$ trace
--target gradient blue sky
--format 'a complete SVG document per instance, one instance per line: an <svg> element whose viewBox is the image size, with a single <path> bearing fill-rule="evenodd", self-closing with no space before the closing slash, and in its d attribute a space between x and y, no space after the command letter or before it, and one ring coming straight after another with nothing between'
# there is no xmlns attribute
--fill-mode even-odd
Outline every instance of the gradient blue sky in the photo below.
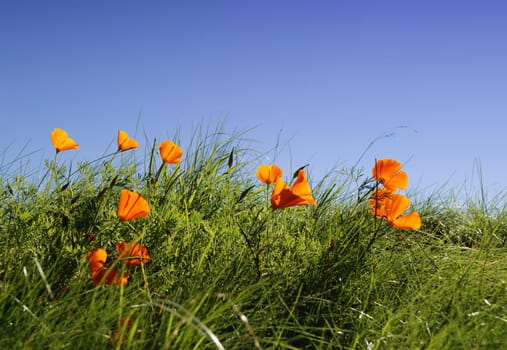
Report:
<svg viewBox="0 0 507 350"><path fill-rule="evenodd" d="M0 4L0 135L4 161L28 143L27 151L36 151L32 159L51 159L54 153L48 135L54 127L64 128L80 145L80 150L67 152L61 157L68 160L97 159L115 140L118 127L134 135L139 120L138 137L144 147L143 133L159 140L171 138L178 125L186 136L203 120L213 125L225 119L225 132L256 127L247 135L256 141L251 145L262 152L274 148L279 134L283 148L275 160L287 173L308 162L313 183L337 165L352 166L375 138L394 131L394 136L379 139L365 155L360 164L370 170L375 158L391 157L404 162L411 186L429 192L450 181L450 185L477 184L476 160L481 162L484 185L493 192L507 186L507 166L504 157L507 109L507 2L503 1L232 1L7 1ZM264 156L265 163L273 162L273 151Z"/></svg>

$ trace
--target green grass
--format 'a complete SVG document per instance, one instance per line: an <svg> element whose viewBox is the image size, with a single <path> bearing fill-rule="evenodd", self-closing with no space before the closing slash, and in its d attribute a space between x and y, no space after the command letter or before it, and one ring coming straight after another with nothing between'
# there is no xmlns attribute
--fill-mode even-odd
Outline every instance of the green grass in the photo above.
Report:
<svg viewBox="0 0 507 350"><path fill-rule="evenodd" d="M482 349L502 347L507 334L507 256L504 249L507 236L507 211L499 204L470 201L457 208L451 196L437 195L413 201L413 207L421 214L423 225L420 231L401 233L375 218L368 211L368 189L360 185L368 178L356 169L341 169L320 180L310 177L317 206L272 210L269 204L270 190L255 177L255 168L260 164L255 152L243 146L241 136L198 130L189 145L182 145L184 156L181 165L168 165L154 181L160 162L155 148L147 149L143 157L138 149L74 165L62 153L47 161L39 179L13 172L12 162L0 170L0 295L1 319L0 348L151 349ZM95 247L104 247L109 253L108 264L115 264L115 242L138 240L149 249L153 261L132 271L128 286L93 286L85 254ZM149 201L151 212L148 218L119 223L116 214L119 193L124 187L139 192ZM92 233L97 240L91 241L86 234Z"/></svg>

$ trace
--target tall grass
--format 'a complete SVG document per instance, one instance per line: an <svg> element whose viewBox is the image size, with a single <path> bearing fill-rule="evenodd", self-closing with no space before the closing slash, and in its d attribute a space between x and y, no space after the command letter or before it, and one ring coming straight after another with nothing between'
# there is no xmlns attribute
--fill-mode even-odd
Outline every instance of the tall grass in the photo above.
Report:
<svg viewBox="0 0 507 350"><path fill-rule="evenodd" d="M3 170L0 179L0 297L1 317L0 348L260 349L413 349L500 348L507 334L506 259L507 211L499 205L470 202L458 208L442 194L412 203L423 219L422 230L402 234L374 217L368 211L368 187L362 186L367 178L359 169L340 169L321 179L312 179L316 207L298 207L274 210L269 206L269 190L254 177L255 168L259 165L255 152L242 145L243 134L229 136L221 130L198 129L188 145L182 145L185 152L182 164L164 167L156 177L161 162L153 145L139 161L136 151L107 155L97 160L74 165L58 156L46 162L43 176L36 182L25 176ZM114 243L138 239L150 250L151 262L134 269L127 286L93 286L86 258L87 252L96 247L106 248L114 262ZM142 193L152 208L148 218L122 223L116 217L119 192L123 187Z"/></svg>

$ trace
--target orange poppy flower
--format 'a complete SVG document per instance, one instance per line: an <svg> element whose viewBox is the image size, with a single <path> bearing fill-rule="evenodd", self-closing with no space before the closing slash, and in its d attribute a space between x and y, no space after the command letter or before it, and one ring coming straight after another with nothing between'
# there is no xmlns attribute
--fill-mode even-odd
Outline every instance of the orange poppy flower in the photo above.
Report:
<svg viewBox="0 0 507 350"><path fill-rule="evenodd" d="M147 249L147 248L138 243L117 242L116 245L116 249L120 256L118 257L121 259L127 259L125 263L127 267L131 267L138 266L144 263L150 262L151 258Z"/></svg>
<svg viewBox="0 0 507 350"><path fill-rule="evenodd" d="M57 128L56 128L50 133L52 143L57 153L62 151L75 149L76 151L79 147L78 144L72 139L68 136L67 132L61 129Z"/></svg>
<svg viewBox="0 0 507 350"><path fill-rule="evenodd" d="M408 184L408 177L406 173L402 169L401 163L395 160L391 159L383 159L377 160L372 170L372 174L373 178L377 180L387 189L392 192L394 192L399 189L406 189Z"/></svg>
<svg viewBox="0 0 507 350"><path fill-rule="evenodd" d="M183 154L183 152L181 148L173 142L171 141L163 141L158 147L161 157L163 161L164 162L168 164L175 164L180 163L181 160L179 159Z"/></svg>
<svg viewBox="0 0 507 350"><path fill-rule="evenodd" d="M89 262L90 268L92 275L103 267L107 259L107 253L105 249L101 248L96 248L87 253L87 261Z"/></svg>
<svg viewBox="0 0 507 350"><path fill-rule="evenodd" d="M118 148L119 151L124 151L132 149L138 148L138 144L136 140L129 138L128 134L124 131L120 130L118 130L118 136L117 140Z"/></svg>
<svg viewBox="0 0 507 350"><path fill-rule="evenodd" d="M127 285L129 276L128 272L122 272L116 269L105 268L104 265L107 259L107 253L105 249L101 248L96 248L87 253L87 259L90 265L90 269L92 276L92 280L95 285L111 284L120 285Z"/></svg>
<svg viewBox="0 0 507 350"><path fill-rule="evenodd" d="M403 230L421 229L421 220L419 215L416 211L406 215L401 215L407 210L410 205L410 201L407 197L400 194L391 194L390 197L386 197L382 200L376 203L381 206L377 211L377 216L381 215L392 227Z"/></svg>
<svg viewBox="0 0 507 350"><path fill-rule="evenodd" d="M294 183L290 189L280 177L275 183L271 198L271 204L274 209L302 205L316 205L316 201L312 198L310 186L307 181L305 170L300 170Z"/></svg>
<svg viewBox="0 0 507 350"><path fill-rule="evenodd" d="M126 221L141 218L147 217L150 212L150 208L147 201L139 194L125 189L121 191L118 207L117 214L120 221Z"/></svg>
<svg viewBox="0 0 507 350"><path fill-rule="evenodd" d="M92 280L95 286L100 285L106 284L107 285L111 284L116 285L128 285L128 280L130 276L127 272L123 272L117 269L105 268L104 267L92 274Z"/></svg>
<svg viewBox="0 0 507 350"><path fill-rule="evenodd" d="M282 170L276 165L269 165L266 164L259 166L257 170L256 175L260 181L264 183L269 184L276 182L282 175Z"/></svg>

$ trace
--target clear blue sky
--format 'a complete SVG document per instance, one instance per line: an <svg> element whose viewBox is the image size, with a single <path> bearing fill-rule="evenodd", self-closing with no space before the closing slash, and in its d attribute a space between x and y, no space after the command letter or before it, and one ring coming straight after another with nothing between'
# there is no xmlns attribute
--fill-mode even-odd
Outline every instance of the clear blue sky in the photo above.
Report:
<svg viewBox="0 0 507 350"><path fill-rule="evenodd" d="M484 183L491 192L507 186L507 164L505 160L507 103L507 1L240 1L22 1L7 0L0 3L0 145L5 158L19 150L28 142L27 151L35 151L34 159L51 159L54 153L48 135L54 127L64 128L80 145L80 150L66 152L61 158L70 160L94 159L103 154L115 140L118 127L134 135L139 116L140 126L137 136L144 147L143 133L159 140L172 137L178 125L186 135L203 119L212 124L227 119L225 132L257 127L247 135L256 140L252 145L261 152L274 148L280 129L283 148L275 161L288 173L301 165L310 163L311 182L316 182L335 165L352 166L375 137L394 131L394 136L380 139L365 155L361 164L370 169L375 158L391 157L404 162L411 185L430 192L450 180L454 186L477 180L474 160L480 160ZM268 153L264 162L272 163L273 153Z"/></svg>

